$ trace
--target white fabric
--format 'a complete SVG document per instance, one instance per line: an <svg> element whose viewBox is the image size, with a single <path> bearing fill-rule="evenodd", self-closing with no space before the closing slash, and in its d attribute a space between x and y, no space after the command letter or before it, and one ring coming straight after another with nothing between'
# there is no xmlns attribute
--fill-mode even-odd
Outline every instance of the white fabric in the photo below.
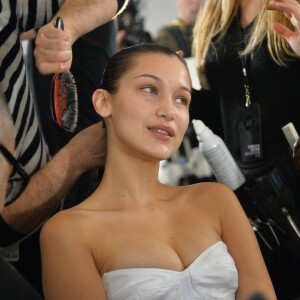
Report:
<svg viewBox="0 0 300 300"><path fill-rule="evenodd" d="M236 290L238 286L238 273L234 262L227 250L227 247L221 240L208 248L198 256L188 268L181 272L163 269L151 268L137 268L116 270L104 274L102 279L108 300L161 300L165 299L176 300L182 299L186 300L203 299L234 300Z"/></svg>

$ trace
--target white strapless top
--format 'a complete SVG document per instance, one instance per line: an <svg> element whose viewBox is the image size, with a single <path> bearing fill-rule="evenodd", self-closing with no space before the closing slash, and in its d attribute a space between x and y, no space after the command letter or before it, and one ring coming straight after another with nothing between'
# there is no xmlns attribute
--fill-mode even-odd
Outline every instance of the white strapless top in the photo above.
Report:
<svg viewBox="0 0 300 300"><path fill-rule="evenodd" d="M188 268L181 272L156 268L143 268L121 269L105 273L102 279L108 300L190 300L198 299L209 300L215 299L220 300L234 300L236 291L238 286L238 273L233 259L227 250L227 247L221 240L206 249L200 256L196 258Z"/></svg>

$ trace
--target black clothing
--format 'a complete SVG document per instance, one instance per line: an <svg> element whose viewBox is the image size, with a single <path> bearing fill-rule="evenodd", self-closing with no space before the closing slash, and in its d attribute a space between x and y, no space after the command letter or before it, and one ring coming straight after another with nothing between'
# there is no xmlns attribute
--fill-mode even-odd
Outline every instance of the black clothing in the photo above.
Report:
<svg viewBox="0 0 300 300"><path fill-rule="evenodd" d="M21 299L28 300L43 300L42 296L38 294L28 282L15 270L11 264L5 261L0 257L0 296L2 300L17 300Z"/></svg>
<svg viewBox="0 0 300 300"><path fill-rule="evenodd" d="M263 151L264 161L267 161L286 151L288 145L281 128L291 121L300 132L300 125L299 108L300 90L299 86L300 78L300 60L295 60L288 62L288 67L280 67L271 58L267 48L267 42L265 39L262 44L247 58L246 65L250 89L250 95L253 103L259 103L261 112ZM245 92L243 84L242 64L241 60L238 56L240 30L242 30L238 21L234 19L225 37L220 41L214 43L214 47L210 47L205 64L205 69L208 82L214 95L214 101L216 101L220 110L222 126L222 135L229 149L241 167L252 167L240 161L240 156L238 124L238 111L239 107L245 104ZM245 28L246 33L250 31L251 24Z"/></svg>

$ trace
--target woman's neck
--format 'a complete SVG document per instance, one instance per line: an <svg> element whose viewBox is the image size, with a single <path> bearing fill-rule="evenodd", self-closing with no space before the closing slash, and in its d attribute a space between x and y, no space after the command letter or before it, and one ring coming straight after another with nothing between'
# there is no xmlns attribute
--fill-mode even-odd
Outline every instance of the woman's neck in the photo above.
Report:
<svg viewBox="0 0 300 300"><path fill-rule="evenodd" d="M261 0L241 0L240 5L240 21L243 28L247 27L255 18L257 15L261 6Z"/></svg>
<svg viewBox="0 0 300 300"><path fill-rule="evenodd" d="M156 199L158 194L158 190L161 185L158 181L158 176L159 162L149 162L131 157L122 158L114 156L113 160L108 157L103 178L97 192L102 199L107 199L111 206L121 208L121 207L138 206L146 206Z"/></svg>

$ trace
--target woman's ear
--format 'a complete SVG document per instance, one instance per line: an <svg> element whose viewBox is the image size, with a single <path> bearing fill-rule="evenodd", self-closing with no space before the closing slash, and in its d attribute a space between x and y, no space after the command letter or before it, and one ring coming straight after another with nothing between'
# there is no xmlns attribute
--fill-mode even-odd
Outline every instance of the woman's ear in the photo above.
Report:
<svg viewBox="0 0 300 300"><path fill-rule="evenodd" d="M105 90L101 89L97 89L93 94L92 99L95 110L100 116L105 117L109 117L111 113L111 102L110 104L111 99L110 94Z"/></svg>

